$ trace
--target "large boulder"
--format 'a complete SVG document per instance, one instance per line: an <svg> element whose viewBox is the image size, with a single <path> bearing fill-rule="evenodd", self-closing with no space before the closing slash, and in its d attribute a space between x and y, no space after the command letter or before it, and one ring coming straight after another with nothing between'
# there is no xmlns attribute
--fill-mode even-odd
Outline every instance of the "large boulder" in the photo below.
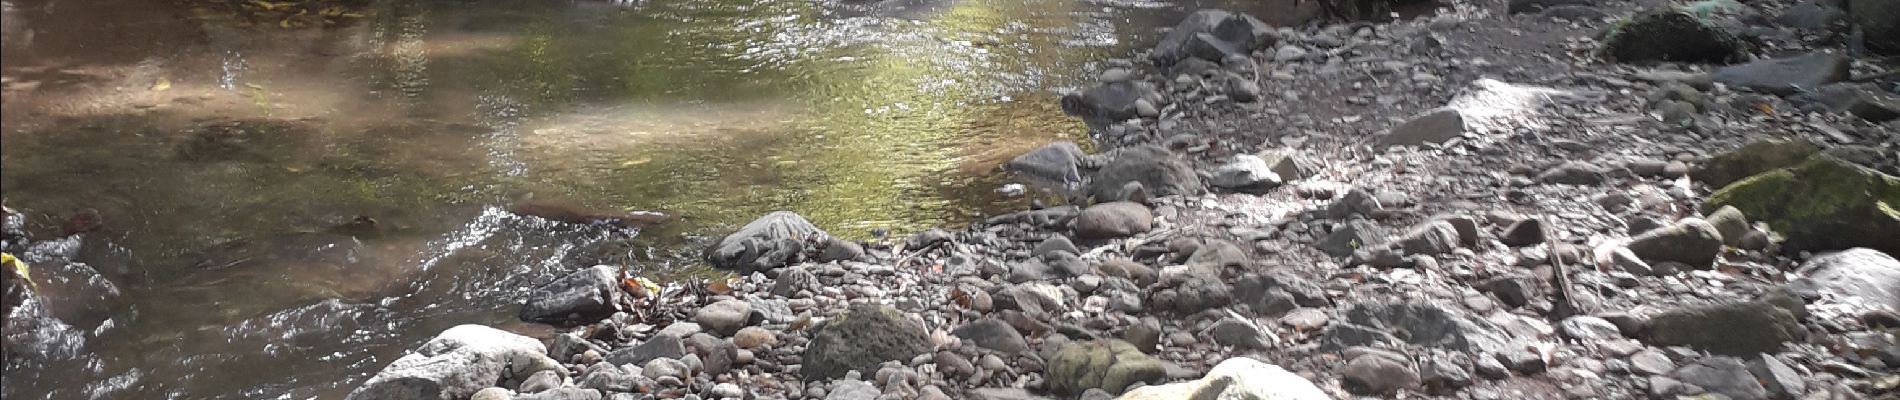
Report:
<svg viewBox="0 0 1900 400"><path fill-rule="evenodd" d="M1663 346L1686 346L1721 354L1744 356L1759 353L1776 354L1784 343L1801 338L1805 332L1792 313L1785 309L1767 302L1733 302L1694 307L1684 307L1652 316L1649 321L1648 342Z"/></svg>
<svg viewBox="0 0 1900 400"><path fill-rule="evenodd" d="M735 232L720 239L707 251L708 262L717 267L747 273L771 270L798 262L803 258L807 243L821 243L830 236L795 212L777 211L768 214L745 225Z"/></svg>
<svg viewBox="0 0 1900 400"><path fill-rule="evenodd" d="M1060 101L1060 105L1065 113L1072 116L1079 117L1092 124L1102 125L1142 117L1144 103L1148 108L1159 107L1165 99L1151 83L1139 81L1119 81L1103 83L1078 92L1066 94Z"/></svg>
<svg viewBox="0 0 1900 400"><path fill-rule="evenodd" d="M1427 144L1439 144L1461 136L1466 132L1467 126L1464 116L1458 109L1446 107L1424 112L1380 135L1375 142L1375 148L1381 149L1396 146L1417 146Z"/></svg>
<svg viewBox="0 0 1900 400"><path fill-rule="evenodd" d="M1698 269L1708 269L1720 254L1724 241L1718 229L1708 222L1697 218L1686 218L1673 225L1648 231L1634 238L1627 246L1630 251L1644 261L1653 264L1667 261L1683 263Z"/></svg>
<svg viewBox="0 0 1900 400"><path fill-rule="evenodd" d="M928 333L922 325L907 318L904 314L889 306L865 303L855 304L845 313L827 322L812 334L810 343L803 354L803 378L809 380L836 379L853 370L866 374L877 372L879 364L889 361L907 361L932 349L932 342Z"/></svg>
<svg viewBox="0 0 1900 400"><path fill-rule="evenodd" d="M1199 177L1184 158L1159 146L1150 145L1122 149L1115 152L1112 159L1096 172L1091 180L1089 193L1098 201L1128 200L1126 189L1129 183L1137 183L1152 196L1184 195L1189 196L1203 194L1205 189Z"/></svg>
<svg viewBox="0 0 1900 400"><path fill-rule="evenodd" d="M1005 164L1004 169L1016 177L1030 183L1057 189L1076 190L1085 182L1080 168L1086 155L1074 142L1062 141L1041 146L1015 158Z"/></svg>
<svg viewBox="0 0 1900 400"><path fill-rule="evenodd" d="M1361 303L1354 305L1344 313L1342 320L1330 326L1321 340L1322 350L1335 351L1355 346L1371 345L1382 342L1391 343L1404 342L1416 345L1442 348L1466 352L1494 353L1505 348L1507 340L1500 330L1482 321L1475 321L1456 314L1448 308L1434 304L1419 302L1415 303Z"/></svg>
<svg viewBox="0 0 1900 400"><path fill-rule="evenodd" d="M1857 165L1824 154L1814 156L1797 166L1767 172L1727 186L1710 195L1707 203L1712 207L1734 206L1748 216L1767 223L1770 228L1787 237L1783 247L1791 250L1822 251L1864 247L1900 255L1900 216L1900 179L1863 166Z"/></svg>
<svg viewBox="0 0 1900 400"><path fill-rule="evenodd" d="M1827 84L1846 80L1849 76L1850 59L1844 54L1834 52L1820 51L1798 56L1754 61L1749 63L1719 68L1711 74L1712 80L1730 87L1780 95L1792 94L1804 90L1810 90Z"/></svg>
<svg viewBox="0 0 1900 400"><path fill-rule="evenodd" d="M1146 386L1129 391L1117 399L1122 400L1200 400L1207 399L1230 400L1331 400L1330 396L1310 381L1277 365L1267 364L1251 358L1237 357L1220 362L1201 379L1162 385Z"/></svg>
<svg viewBox="0 0 1900 400"><path fill-rule="evenodd" d="M480 325L461 325L446 330L415 351L399 358L348 395L351 400L466 399L481 389L502 385L505 379L523 379L542 370L563 370L560 364L546 356L546 349L539 340Z"/></svg>
<svg viewBox="0 0 1900 400"><path fill-rule="evenodd" d="M1848 17L1861 28L1865 42L1872 49L1888 54L1900 54L1900 18L1894 18L1900 14L1900 2L1889 0L1848 0Z"/></svg>
<svg viewBox="0 0 1900 400"><path fill-rule="evenodd" d="M1690 172L1691 177L1707 184L1711 187L1720 188L1763 172L1798 165L1820 151L1818 148L1805 140L1776 140L1755 141L1735 150L1718 155L1703 162Z"/></svg>
<svg viewBox="0 0 1900 400"><path fill-rule="evenodd" d="M619 289L618 271L614 267L602 265L577 271L536 288L524 302L518 314L519 318L525 321L555 324L584 324L598 321L616 312L625 292Z"/></svg>
<svg viewBox="0 0 1900 400"><path fill-rule="evenodd" d="M1686 11L1671 8L1640 13L1621 22L1605 37L1599 55L1617 62L1643 64L1665 62L1728 63L1747 58L1747 44L1734 34Z"/></svg>
<svg viewBox="0 0 1900 400"><path fill-rule="evenodd" d="M1158 67L1166 69L1185 59L1196 58L1218 63L1234 56L1247 57L1255 50L1273 45L1278 39L1271 27L1257 18L1216 9L1205 9L1194 12L1180 22L1158 43L1150 54L1151 61Z"/></svg>
<svg viewBox="0 0 1900 400"><path fill-rule="evenodd" d="M1050 360L1048 366L1048 384L1052 392L1063 395L1077 395L1090 389L1099 389L1112 394L1122 393L1127 387L1138 382L1158 383L1167 378L1166 368L1160 361L1144 353L1133 345L1120 340L1100 339L1091 341L1072 343L1063 346Z"/></svg>
<svg viewBox="0 0 1900 400"><path fill-rule="evenodd" d="M1804 277L1796 286L1805 286L1816 292L1833 296L1838 300L1863 302L1867 305L1900 311L1900 260L1879 251L1863 248L1819 255L1804 262L1796 272Z"/></svg>

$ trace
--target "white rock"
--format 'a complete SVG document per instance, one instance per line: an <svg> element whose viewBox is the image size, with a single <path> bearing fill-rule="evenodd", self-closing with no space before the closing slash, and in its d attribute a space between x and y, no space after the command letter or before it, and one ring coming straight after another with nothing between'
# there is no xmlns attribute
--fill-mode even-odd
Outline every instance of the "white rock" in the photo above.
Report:
<svg viewBox="0 0 1900 400"><path fill-rule="evenodd" d="M525 377L541 370L563 371L559 363L546 356L546 348L539 340L481 325L462 325L448 329L415 351L396 360L350 394L349 399L463 399L472 397L477 391L494 386L505 376Z"/></svg>
<svg viewBox="0 0 1900 400"><path fill-rule="evenodd" d="M1243 357L1223 361L1200 380L1138 388L1117 398L1121 400L1185 400L1189 399L1240 400L1331 400L1328 395L1308 380L1278 366Z"/></svg>

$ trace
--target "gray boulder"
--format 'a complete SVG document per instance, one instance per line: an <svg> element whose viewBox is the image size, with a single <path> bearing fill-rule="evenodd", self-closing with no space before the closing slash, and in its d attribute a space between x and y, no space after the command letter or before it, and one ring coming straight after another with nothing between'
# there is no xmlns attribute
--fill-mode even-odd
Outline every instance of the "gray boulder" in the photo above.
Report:
<svg viewBox="0 0 1900 400"><path fill-rule="evenodd" d="M1815 89L1827 84L1846 80L1849 76L1850 59L1843 54L1823 51L1792 57L1761 60L1717 69L1710 75L1713 80L1733 88L1780 95L1788 95L1801 91Z"/></svg>
<svg viewBox="0 0 1900 400"><path fill-rule="evenodd" d="M1383 149L1395 146L1418 146L1426 144L1439 144L1461 136L1466 132L1467 127L1462 113L1454 108L1440 108L1423 113L1394 128L1379 136L1375 143L1375 148Z"/></svg>
<svg viewBox="0 0 1900 400"><path fill-rule="evenodd" d="M1086 154L1073 142L1063 141L1044 145L1013 159L1004 164L1004 169L1016 177L1037 185L1064 190L1078 190L1085 181L1080 169Z"/></svg>
<svg viewBox="0 0 1900 400"><path fill-rule="evenodd" d="M1340 373L1343 387L1354 393L1373 395L1389 395L1403 389L1417 389L1421 383L1420 375L1403 360L1379 354L1365 354L1352 358Z"/></svg>
<svg viewBox="0 0 1900 400"><path fill-rule="evenodd" d="M1818 255L1804 262L1796 272L1805 277L1792 286L1800 286L1845 301L1860 301L1872 306L1882 307L1900 312L1900 260L1879 251L1865 248L1856 248L1843 251Z"/></svg>
<svg viewBox="0 0 1900 400"><path fill-rule="evenodd" d="M739 330L749 325L748 322L752 312L750 303L743 300L729 299L716 302L702 307L696 311L693 320L708 331L723 337L730 337Z"/></svg>
<svg viewBox="0 0 1900 400"><path fill-rule="evenodd" d="M829 239L829 235L796 213L777 210L745 225L735 232L720 239L708 250L707 259L714 266L743 273L766 271L796 263L803 259L807 244Z"/></svg>
<svg viewBox="0 0 1900 400"><path fill-rule="evenodd" d="M1027 351L1029 347L1023 335L1008 324L1000 320L992 318L985 318L967 324L952 331L953 335L981 347L1002 352L1008 354L1015 354Z"/></svg>
<svg viewBox="0 0 1900 400"><path fill-rule="evenodd" d="M807 381L839 378L854 370L870 374L878 370L878 365L888 361L907 361L932 349L932 342L926 329L892 307L866 303L853 304L848 312L825 323L812 334L810 343L803 353L803 376Z"/></svg>
<svg viewBox="0 0 1900 400"><path fill-rule="evenodd" d="M517 315L522 321L556 324L584 324L598 321L616 312L625 292L619 289L618 269L610 266L600 265L574 272L539 287L529 294Z"/></svg>
<svg viewBox="0 0 1900 400"><path fill-rule="evenodd" d="M1598 51L1599 55L1617 62L1641 64L1665 62L1727 63L1745 59L1748 55L1745 42L1730 32L1684 10L1670 8L1641 13L1622 21L1604 38L1602 47Z"/></svg>
<svg viewBox="0 0 1900 400"><path fill-rule="evenodd" d="M1653 316L1649 321L1648 343L1666 346L1687 346L1716 353L1741 356L1759 353L1777 353L1784 343L1798 339L1806 333L1788 310L1765 302L1736 302L1676 309Z"/></svg>
<svg viewBox="0 0 1900 400"><path fill-rule="evenodd" d="M1196 58L1218 63L1232 56L1248 56L1252 51L1270 46L1277 42L1277 37L1270 26L1251 16L1214 9L1203 9L1193 13L1177 24L1156 46L1150 54L1151 61L1158 67L1166 69L1185 59Z"/></svg>
<svg viewBox="0 0 1900 400"><path fill-rule="evenodd" d="M1643 260L1652 264L1668 261L1677 262L1699 269L1709 269L1721 251L1723 239L1718 230L1708 222L1695 218L1685 218L1674 225L1649 231L1633 239L1627 246L1629 250Z"/></svg>
<svg viewBox="0 0 1900 400"><path fill-rule="evenodd" d="M1130 183L1137 184L1152 197L1175 195L1190 196L1204 194L1205 188L1197 173L1192 169L1184 158L1159 146L1148 145L1122 149L1113 153L1112 158L1091 177L1088 193L1098 201L1128 200L1129 194L1126 189Z"/></svg>
<svg viewBox="0 0 1900 400"><path fill-rule="evenodd" d="M547 357L545 348L538 340L480 325L461 325L446 330L413 352L402 356L350 393L348 399L379 400L434 399L447 400L468 398L482 389L501 385L504 379L524 379L541 370L561 370L561 364Z"/></svg>
<svg viewBox="0 0 1900 400"><path fill-rule="evenodd" d="M1416 227L1397 240L1406 255L1435 255L1449 253L1456 249L1460 242L1460 236L1456 227L1447 221L1430 221Z"/></svg>

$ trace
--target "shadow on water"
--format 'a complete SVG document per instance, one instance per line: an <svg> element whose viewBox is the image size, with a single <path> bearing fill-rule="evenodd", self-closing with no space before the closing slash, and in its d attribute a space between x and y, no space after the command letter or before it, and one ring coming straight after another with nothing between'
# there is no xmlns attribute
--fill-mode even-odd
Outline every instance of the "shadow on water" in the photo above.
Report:
<svg viewBox="0 0 1900 400"><path fill-rule="evenodd" d="M0 64L0 189L33 240L6 244L34 265L42 296L6 327L6 372L0 394L8 398L336 398L410 347L462 322L513 325L514 304L533 286L589 264L627 265L657 278L703 271L695 254L715 235L771 210L796 210L837 234L864 238L872 228L904 232L971 221L1023 205L995 194L1002 161L1052 140L1080 140L1084 126L1061 115L1054 97L1100 71L1102 61L1150 40L1189 8L1147 0L907 0L836 2L801 0L649 0L634 3L530 0L223 2L188 0L3 0L5 58ZM646 231L560 223L506 212L509 201L524 193L589 210L660 210L677 219ZM65 227L76 214L97 220L75 236Z"/></svg>

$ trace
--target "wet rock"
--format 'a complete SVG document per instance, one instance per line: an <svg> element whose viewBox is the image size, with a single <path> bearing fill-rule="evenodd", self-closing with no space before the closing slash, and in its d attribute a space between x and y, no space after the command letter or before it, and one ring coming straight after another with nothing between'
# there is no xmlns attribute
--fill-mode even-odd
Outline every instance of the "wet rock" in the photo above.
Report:
<svg viewBox="0 0 1900 400"><path fill-rule="evenodd" d="M1857 247L1866 247L1892 254L1900 252L1900 240L1895 240L1893 232L1900 232L1900 205L1900 179L1874 170L1825 155L1817 155L1799 165L1761 174L1725 187L1708 196L1708 204L1712 207L1733 206L1745 214L1765 222L1772 230L1786 235L1785 249L1812 251L1842 250Z"/></svg>
<svg viewBox="0 0 1900 400"><path fill-rule="evenodd" d="M1626 247L1643 260L1652 264L1666 261L1682 263L1698 269L1708 269L1720 253L1724 240L1714 226L1703 220L1695 218L1685 218L1674 225L1649 231L1633 239Z"/></svg>
<svg viewBox="0 0 1900 400"><path fill-rule="evenodd" d="M1342 224L1331 233L1326 236L1315 246L1323 252L1334 257L1344 257L1351 256L1353 252L1363 247L1367 247L1387 241L1388 234L1385 229L1370 221L1359 219L1355 219Z"/></svg>
<svg viewBox="0 0 1900 400"><path fill-rule="evenodd" d="M1564 319L1560 324L1561 332L1568 338L1583 341L1596 341L1622 338L1621 331L1618 326L1604 319L1591 316L1574 316Z"/></svg>
<svg viewBox="0 0 1900 400"><path fill-rule="evenodd" d="M1077 93L1066 94L1061 100L1061 106L1066 114L1082 118L1093 125L1104 125L1140 117L1139 102L1160 103L1163 99L1152 83L1140 81L1106 82Z"/></svg>
<svg viewBox="0 0 1900 400"><path fill-rule="evenodd" d="M1799 286L1845 301L1857 301L1891 310L1900 310L1900 260L1876 250L1860 248L1818 255L1803 263L1796 273L1805 277L1790 287Z"/></svg>
<svg viewBox="0 0 1900 400"><path fill-rule="evenodd" d="M1780 400L1789 400L1801 397L1807 392L1806 381L1801 374L1778 359L1770 355L1764 354L1759 354L1748 359L1747 369L1766 390L1769 398Z"/></svg>
<svg viewBox="0 0 1900 400"><path fill-rule="evenodd" d="M1379 355L1361 355L1351 360L1340 372L1343 387L1351 392L1364 395L1388 395L1403 389L1417 389L1421 383L1420 375L1402 361Z"/></svg>
<svg viewBox="0 0 1900 400"><path fill-rule="evenodd" d="M1749 372L1741 361L1731 357L1713 356L1704 358L1694 364L1685 366L1675 371L1672 376L1681 382L1701 387L1709 392L1722 395L1735 400L1768 400L1768 392Z"/></svg>
<svg viewBox="0 0 1900 400"><path fill-rule="evenodd" d="M1236 357L1221 362L1200 379L1163 385L1147 386L1129 391L1118 399L1125 400L1188 400L1195 399L1278 400L1326 400L1332 398L1305 378L1275 365L1263 363L1252 358Z"/></svg>
<svg viewBox="0 0 1900 400"><path fill-rule="evenodd" d="M1648 342L1656 345L1687 346L1720 354L1743 355L1778 352L1783 343L1799 339L1805 332L1789 311L1765 302L1736 302L1676 309L1653 316L1649 321Z"/></svg>
<svg viewBox="0 0 1900 400"><path fill-rule="evenodd" d="M1733 88L1782 95L1792 94L1798 91L1815 88L1831 83L1842 81L1849 77L1849 58L1842 54L1831 52L1815 52L1800 56L1761 60L1717 69L1710 75L1713 80Z"/></svg>
<svg viewBox="0 0 1900 400"><path fill-rule="evenodd" d="M600 265L574 272L539 287L529 294L517 316L524 321L557 324L583 324L601 320L619 310L617 305L625 294L619 288L618 271L615 267Z"/></svg>
<svg viewBox="0 0 1900 400"><path fill-rule="evenodd" d="M1280 175L1272 170L1266 160L1252 155L1241 154L1234 156L1234 159L1213 169L1207 182L1211 186L1240 192L1253 193L1261 193L1278 186L1282 183Z"/></svg>
<svg viewBox="0 0 1900 400"><path fill-rule="evenodd" d="M848 371L876 371L878 365L887 361L907 361L930 350L932 343L924 327L906 317L894 308L875 304L859 303L852 306L848 312L827 322L811 335L811 340L803 355L803 375L806 380L833 379L844 376Z"/></svg>
<svg viewBox="0 0 1900 400"><path fill-rule="evenodd" d="M776 269L800 261L805 251L805 243L812 239L826 240L830 236L794 212L778 211L766 215L745 225L735 232L720 239L707 252L707 260L716 267L747 273Z"/></svg>
<svg viewBox="0 0 1900 400"><path fill-rule="evenodd" d="M1092 341L1071 343L1062 347L1049 362L1048 382L1050 391L1059 394L1075 395L1092 388L1106 391L1112 394L1122 393L1128 386L1140 382L1159 383L1167 377L1166 370L1160 361L1145 354L1131 344L1118 340L1100 339Z"/></svg>
<svg viewBox="0 0 1900 400"><path fill-rule="evenodd" d="M953 241L955 239L955 235L941 228L932 228L913 235L905 239L904 244L904 249L915 251L924 249Z"/></svg>
<svg viewBox="0 0 1900 400"><path fill-rule="evenodd" d="M1005 164L1004 169L1017 178L1049 188L1075 190L1079 189L1084 180L1080 168L1086 155L1075 143L1064 141L1047 144L1015 158Z"/></svg>
<svg viewBox="0 0 1900 400"><path fill-rule="evenodd" d="M638 345L617 350L607 356L605 360L616 365L642 365L654 359L663 358L677 358L682 357L686 354L682 338L661 333Z"/></svg>
<svg viewBox="0 0 1900 400"><path fill-rule="evenodd" d="M1081 238L1094 239L1126 237L1153 229L1153 216L1146 206L1131 202L1109 202L1088 207L1076 218L1074 230L1076 235Z"/></svg>
<svg viewBox="0 0 1900 400"><path fill-rule="evenodd" d="M1750 143L1740 148L1714 157L1698 165L1691 173L1691 177L1709 184L1713 188L1720 188L1749 177L1772 170L1799 165L1820 150L1809 142L1798 140L1765 140Z"/></svg>
<svg viewBox="0 0 1900 400"><path fill-rule="evenodd" d="M1539 218L1528 218L1512 224L1500 235L1499 240L1507 246L1519 247L1540 245L1546 243L1546 229L1543 220Z"/></svg>
<svg viewBox="0 0 1900 400"><path fill-rule="evenodd" d="M1418 146L1426 144L1439 144L1461 136L1466 132L1466 121L1461 112L1452 108L1441 108L1423 113L1379 136L1375 143L1375 148L1383 149L1395 146Z"/></svg>
<svg viewBox="0 0 1900 400"><path fill-rule="evenodd" d="M479 390L495 386L508 377L527 377L542 370L560 369L560 364L546 356L546 348L535 339L479 325L462 325L448 329L423 345L417 350L398 359L349 394L348 399L458 399L472 396Z"/></svg>
<svg viewBox="0 0 1900 400"><path fill-rule="evenodd" d="M998 351L1008 354L1017 354L1027 351L1029 347L1022 334L1005 322L991 318L984 318L955 329L952 333L957 337L981 347Z"/></svg>
<svg viewBox="0 0 1900 400"><path fill-rule="evenodd" d="M1599 55L1617 62L1642 64L1665 62L1725 63L1745 59L1747 55L1747 45L1733 34L1686 11L1670 8L1641 13L1622 21L1604 38L1602 47L1598 51Z"/></svg>
<svg viewBox="0 0 1900 400"><path fill-rule="evenodd" d="M1175 195L1193 196L1204 193L1205 189L1201 180L1185 159L1160 146L1148 145L1121 149L1114 152L1111 160L1093 175L1089 185L1089 193L1097 201L1131 200L1126 190L1129 183L1136 183L1152 197Z"/></svg>
<svg viewBox="0 0 1900 400"><path fill-rule="evenodd" d="M1470 352L1495 352L1505 346L1506 339L1496 328L1455 314L1441 306L1420 302L1416 303L1361 303L1353 305L1344 312L1343 320L1329 326L1321 341L1321 349L1336 350L1353 346L1372 345L1381 341L1399 340L1416 345ZM1387 332L1405 332L1402 338Z"/></svg>
<svg viewBox="0 0 1900 400"><path fill-rule="evenodd" d="M1158 67L1166 69L1185 59L1194 58L1215 62L1220 62L1235 56L1246 57L1254 50L1272 46L1278 39L1271 27L1251 16L1214 9L1203 9L1193 13L1180 22L1160 40L1150 54L1151 61Z"/></svg>
<svg viewBox="0 0 1900 400"><path fill-rule="evenodd" d="M1604 180L1604 173L1601 168L1591 163L1580 161L1568 161L1539 174L1537 178L1539 182L1551 184L1580 185L1594 185L1600 183Z"/></svg>
<svg viewBox="0 0 1900 400"><path fill-rule="evenodd" d="M750 303L742 300L723 300L702 307L697 310L694 317L694 321L710 332L723 337L730 337L741 329L747 326L752 312Z"/></svg>

